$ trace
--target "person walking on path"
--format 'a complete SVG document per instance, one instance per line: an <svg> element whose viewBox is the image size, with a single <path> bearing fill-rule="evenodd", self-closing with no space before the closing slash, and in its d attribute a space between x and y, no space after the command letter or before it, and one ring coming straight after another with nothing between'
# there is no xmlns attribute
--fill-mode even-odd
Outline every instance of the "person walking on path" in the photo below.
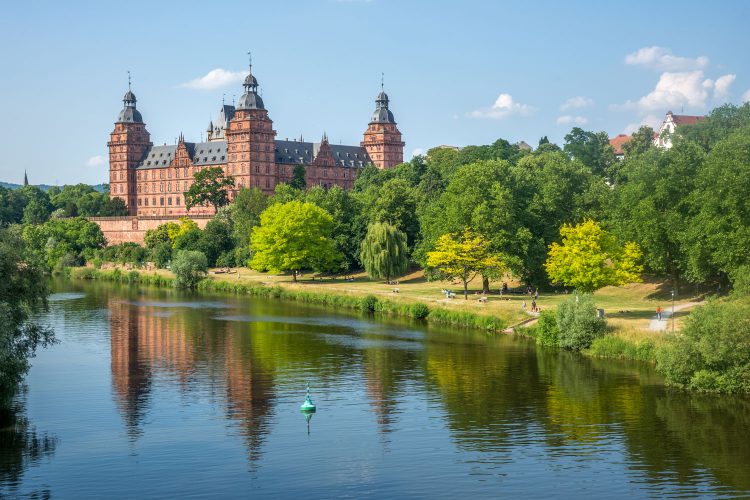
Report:
<svg viewBox="0 0 750 500"><path fill-rule="evenodd" d="M656 311L657 320L661 320L662 318L662 310L661 306L657 306Z"/></svg>
<svg viewBox="0 0 750 500"><path fill-rule="evenodd" d="M531 304L531 308L532 312L536 312L537 310L537 305L536 300L532 300Z"/></svg>

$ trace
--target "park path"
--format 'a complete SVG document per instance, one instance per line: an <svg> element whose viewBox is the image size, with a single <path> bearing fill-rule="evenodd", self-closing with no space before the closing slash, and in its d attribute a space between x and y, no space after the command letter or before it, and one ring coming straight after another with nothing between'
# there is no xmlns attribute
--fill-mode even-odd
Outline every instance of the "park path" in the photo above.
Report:
<svg viewBox="0 0 750 500"><path fill-rule="evenodd" d="M649 326L649 330L656 331L667 331L672 317L672 308L670 307L662 311L662 318L658 320L657 315L652 316ZM702 302L688 302L679 304L674 307L674 312L678 312L684 309L702 304Z"/></svg>

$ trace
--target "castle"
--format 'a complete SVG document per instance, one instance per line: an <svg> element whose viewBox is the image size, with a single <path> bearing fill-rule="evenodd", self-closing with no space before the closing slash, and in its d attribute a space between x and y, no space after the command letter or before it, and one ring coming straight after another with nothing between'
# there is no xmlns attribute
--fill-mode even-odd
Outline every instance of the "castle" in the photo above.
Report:
<svg viewBox="0 0 750 500"><path fill-rule="evenodd" d="M110 196L123 198L131 216L166 217L208 215L214 212L212 207L193 207L188 214L183 194L192 184L194 174L203 168L219 167L235 179L235 189L228 193L231 199L240 188L258 187L266 194L272 194L277 184L292 181L295 166L304 166L306 185L352 187L359 171L370 163L384 170L402 163L404 143L389 105L389 98L382 88L376 99L376 107L359 146L331 145L324 133L320 142L277 140L272 121L258 91L258 82L251 69L243 82L244 92L235 106L222 105L216 124L212 120L207 129L207 141L198 143L186 142L181 134L177 144L154 146L141 114L136 107L136 97L129 88L123 99L124 106L118 117L108 143L110 168Z"/></svg>

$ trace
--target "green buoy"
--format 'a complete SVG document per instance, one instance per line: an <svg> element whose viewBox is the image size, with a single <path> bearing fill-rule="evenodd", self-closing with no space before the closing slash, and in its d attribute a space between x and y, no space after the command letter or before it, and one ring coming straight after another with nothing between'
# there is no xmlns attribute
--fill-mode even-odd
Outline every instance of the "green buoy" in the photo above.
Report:
<svg viewBox="0 0 750 500"><path fill-rule="evenodd" d="M308 383L307 388L307 392L305 400L300 407L300 411L304 413L313 413L316 411L316 407L312 401L310 397L310 387Z"/></svg>

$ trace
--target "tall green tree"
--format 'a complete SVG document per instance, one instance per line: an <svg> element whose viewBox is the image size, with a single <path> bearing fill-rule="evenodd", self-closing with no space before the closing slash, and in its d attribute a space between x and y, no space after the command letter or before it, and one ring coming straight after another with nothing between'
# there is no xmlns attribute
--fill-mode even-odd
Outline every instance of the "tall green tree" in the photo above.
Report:
<svg viewBox="0 0 750 500"><path fill-rule="evenodd" d="M194 182L184 194L187 211L198 205L208 206L209 205L213 206L215 210L229 204L229 198L227 190L234 188L234 178L230 176L225 176L224 170L220 167L210 167L201 170L194 174Z"/></svg>
<svg viewBox="0 0 750 500"><path fill-rule="evenodd" d="M269 203L269 197L263 193L261 189L257 187L250 188L241 188L230 206L230 216L232 223L232 236L236 245L247 245L253 227L257 226L260 222L260 215L267 207Z"/></svg>
<svg viewBox="0 0 750 500"><path fill-rule="evenodd" d="M691 194L691 203L694 215L689 221L683 242L688 255L688 269L693 281L702 281L712 277L719 277L724 280L736 269L750 263L748 251L750 247L750 206L747 201L750 190L750 129L739 130L715 145L706 157L704 166L699 170L695 184L695 189Z"/></svg>
<svg viewBox="0 0 750 500"><path fill-rule="evenodd" d="M31 320L33 314L46 308L46 300L48 293L47 280L44 275L42 265L34 259L32 254L26 252L26 244L15 229L0 229L0 305L0 407L7 408L20 383L30 367L29 358L33 357L38 347L45 347L54 341L54 331Z"/></svg>
<svg viewBox="0 0 750 500"><path fill-rule="evenodd" d="M593 132L584 130L578 127L574 127L565 137L564 152L569 155L572 159L576 159L590 168L594 174L602 176L610 175L612 168L616 161L613 148L609 143L609 138L606 132Z"/></svg>
<svg viewBox="0 0 750 500"><path fill-rule="evenodd" d="M298 164L294 167L292 175L292 179L289 184L296 189L304 190L306 186L306 170L305 166L301 164Z"/></svg>
<svg viewBox="0 0 750 500"><path fill-rule="evenodd" d="M645 126L641 126L636 132L632 134L631 139L622 146L624 152L626 157L642 154L652 148L655 147L653 143L655 132L651 127Z"/></svg>
<svg viewBox="0 0 750 500"><path fill-rule="evenodd" d="M393 278L404 274L408 267L406 235L394 226L386 223L374 223L369 226L367 233L361 245L360 259L369 277L373 279L384 279L388 282Z"/></svg>
<svg viewBox="0 0 750 500"><path fill-rule="evenodd" d="M254 253L251 262L251 267L257 270L274 272L293 271L295 282L298 271L306 269L317 271L327 271L335 269L340 263L341 255L337 250L331 236L333 225L332 217L323 209L309 202L292 201L287 203L272 204L262 213L260 225L253 229L250 244Z"/></svg>

